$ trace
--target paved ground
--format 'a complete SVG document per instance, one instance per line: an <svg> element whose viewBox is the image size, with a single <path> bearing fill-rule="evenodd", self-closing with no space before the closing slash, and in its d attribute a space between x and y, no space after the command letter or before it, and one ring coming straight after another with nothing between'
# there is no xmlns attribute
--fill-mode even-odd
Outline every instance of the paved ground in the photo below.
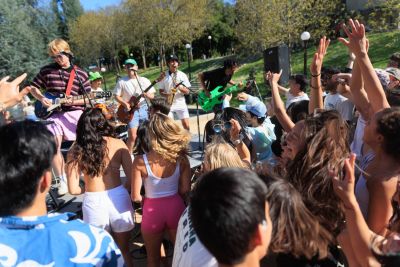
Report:
<svg viewBox="0 0 400 267"><path fill-rule="evenodd" d="M209 120L213 118L213 114L199 114L199 120L197 120L196 111L192 106L191 113L192 117L190 119L190 131L192 135L192 140L190 144L191 149L190 154L190 162L192 169L200 165L202 157L202 138L205 124ZM143 241L140 234L141 212L140 207L135 208L135 218L136 226L132 232L131 245L131 252L135 267L146 266L146 256L143 252L142 245L143 247ZM73 212L79 214L81 210L83 195L73 196L68 194L57 198L57 201L66 203L67 205L59 210L59 212ZM168 267L172 262L173 249L171 243L167 242L166 245L166 254L167 256L164 261ZM121 168L121 177L126 177ZM200 133L200 144L199 141L199 131ZM197 121L199 121L199 129Z"/></svg>

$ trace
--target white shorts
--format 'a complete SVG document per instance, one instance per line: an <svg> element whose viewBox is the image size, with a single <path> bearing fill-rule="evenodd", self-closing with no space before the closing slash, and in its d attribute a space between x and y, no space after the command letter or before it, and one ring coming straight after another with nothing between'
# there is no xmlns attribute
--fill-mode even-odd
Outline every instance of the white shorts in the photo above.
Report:
<svg viewBox="0 0 400 267"><path fill-rule="evenodd" d="M177 116L179 120L185 119L189 118L189 113L187 108L185 109L173 110L172 109L168 115L170 118L174 118L173 114L174 112Z"/></svg>
<svg viewBox="0 0 400 267"><path fill-rule="evenodd" d="M82 208L84 222L85 222L112 232L126 232L132 230L134 227L134 211L128 191L121 185L117 187L109 190L98 192L85 192Z"/></svg>

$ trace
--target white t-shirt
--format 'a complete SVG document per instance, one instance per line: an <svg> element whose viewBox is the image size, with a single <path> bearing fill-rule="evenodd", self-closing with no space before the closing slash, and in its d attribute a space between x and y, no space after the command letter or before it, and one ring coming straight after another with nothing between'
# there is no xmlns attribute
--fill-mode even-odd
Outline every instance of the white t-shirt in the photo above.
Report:
<svg viewBox="0 0 400 267"><path fill-rule="evenodd" d="M337 110L341 115L343 119L347 121L351 121L353 119L353 115L354 105L350 100L343 96L338 93L334 94L329 93L325 98L324 103L324 109L327 110Z"/></svg>
<svg viewBox="0 0 400 267"><path fill-rule="evenodd" d="M142 94L142 89L143 91L146 89L151 85L151 83L147 78L139 76L139 78L137 79L131 79L128 77L124 77L119 80L113 92L116 95L121 96L124 101L128 102L132 96L136 97ZM155 93L155 91L154 87L150 87L152 88L147 92L150 93ZM140 103L146 100L142 97L140 100ZM140 82L140 87L139 85Z"/></svg>
<svg viewBox="0 0 400 267"><path fill-rule="evenodd" d="M183 86L190 88L191 86L186 74L178 70L174 73L170 73L170 71L166 71L166 76L162 81L158 83L158 87L159 89L163 89L165 93L171 93L171 90L176 87L175 86L181 82L183 82ZM178 90L177 90L171 107L171 111L179 110L183 110L187 109L187 107L185 99L184 94ZM175 76L176 73L176 78Z"/></svg>
<svg viewBox="0 0 400 267"><path fill-rule="evenodd" d="M362 153L361 148L362 150L363 140L364 130L367 122L366 121L362 116L361 113L358 118L356 127L353 140L350 147L352 152L356 154L358 159L361 158Z"/></svg>
<svg viewBox="0 0 400 267"><path fill-rule="evenodd" d="M173 258L172 267L217 267L218 263L217 261L204 246L198 238L192 226L189 216L189 206L183 213L179 221L178 225Z"/></svg>
<svg viewBox="0 0 400 267"><path fill-rule="evenodd" d="M286 101L285 108L287 109L292 103L304 100L309 100L309 98L307 94L305 93L301 95L297 96L292 95L290 92L287 92L286 95Z"/></svg>

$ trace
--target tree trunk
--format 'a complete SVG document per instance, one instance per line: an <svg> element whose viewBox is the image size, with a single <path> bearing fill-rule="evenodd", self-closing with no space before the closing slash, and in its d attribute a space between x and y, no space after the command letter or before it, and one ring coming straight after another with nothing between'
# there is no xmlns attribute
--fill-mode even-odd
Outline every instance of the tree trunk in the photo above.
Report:
<svg viewBox="0 0 400 267"><path fill-rule="evenodd" d="M147 69L146 58L146 48L144 43L143 43L141 51L143 64L143 68L146 69Z"/></svg>

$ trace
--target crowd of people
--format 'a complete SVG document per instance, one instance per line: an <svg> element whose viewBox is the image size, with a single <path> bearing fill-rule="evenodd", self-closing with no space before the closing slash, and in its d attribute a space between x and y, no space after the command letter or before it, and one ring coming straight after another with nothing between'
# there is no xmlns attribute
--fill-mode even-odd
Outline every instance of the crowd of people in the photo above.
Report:
<svg viewBox="0 0 400 267"><path fill-rule="evenodd" d="M184 99L192 85L184 72L179 70L180 61L174 54L167 57L168 71L153 83L138 74L138 64L132 57L125 61L126 76L118 81L113 93L122 108L133 115L128 123L128 138L126 142L117 137L113 123L101 99L91 102L89 92L101 92L101 75L96 72L87 73L73 64L73 55L67 42L57 39L49 43L48 52L54 63L43 67L28 87L18 90L26 74L10 82L7 76L0 81L0 111L4 113L24 99L29 92L49 112L61 99L62 106L41 121L28 120L4 123L0 130L0 266L133 266L131 254L131 233L136 223L134 206L142 206L141 232L146 250L148 267L160 266L165 250L163 239L167 237L174 245L172 267L229 266L400 266L400 52L391 56L386 69L374 69L368 54L369 44L363 23L350 19L343 29L347 38L338 39L349 50L349 61L345 68L322 66L331 42L325 37L321 38L310 66L310 80L299 74L290 77L288 89L279 84L281 73L265 72L265 78L270 85L272 97L265 102L257 97L241 91L236 97L242 104L238 108L230 107L231 94L217 100L213 109L215 116L205 127L206 146L200 169L192 170L188 157L190 139L188 108ZM54 182L58 184L58 194L83 195L82 220L70 213L47 213L46 197ZM231 80L239 65L235 60L227 59L221 68L198 74L200 85L209 98L213 89L219 86L244 86ZM61 143L66 140L74 141L65 158L61 152Z"/></svg>

